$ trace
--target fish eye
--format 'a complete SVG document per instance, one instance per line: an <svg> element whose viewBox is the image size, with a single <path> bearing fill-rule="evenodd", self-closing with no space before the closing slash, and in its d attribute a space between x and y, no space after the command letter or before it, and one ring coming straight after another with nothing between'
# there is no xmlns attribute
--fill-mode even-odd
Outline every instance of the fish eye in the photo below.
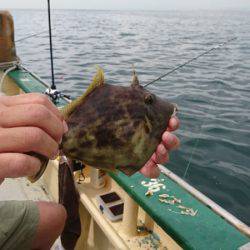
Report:
<svg viewBox="0 0 250 250"><path fill-rule="evenodd" d="M145 95L145 96L144 100L146 104L152 104L154 102L155 98L156 97L152 94L149 94Z"/></svg>

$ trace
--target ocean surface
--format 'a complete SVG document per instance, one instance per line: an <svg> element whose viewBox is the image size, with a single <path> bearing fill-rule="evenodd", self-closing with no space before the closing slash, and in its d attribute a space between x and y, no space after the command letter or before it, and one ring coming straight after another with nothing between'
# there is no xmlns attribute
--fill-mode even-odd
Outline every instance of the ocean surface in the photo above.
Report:
<svg viewBox="0 0 250 250"><path fill-rule="evenodd" d="M56 84L58 88L73 97L79 96L86 89L96 70L96 65L100 65L104 69L107 83L121 85L128 85L131 80L133 63L134 64L142 84L152 80L176 66L212 47L233 37L238 38L228 45L201 58L153 85L148 87L153 93L178 104L180 108L179 116L181 123L181 127L176 133L182 142L179 150L171 153L170 162L167 167L226 209L250 226L250 31L250 11L175 11L159 12L115 11L57 10L52 12L52 18ZM23 64L50 83L49 42L47 32L18 43L17 50ZM16 40L31 34L47 30L47 12L32 10L12 10L16 28Z"/></svg>

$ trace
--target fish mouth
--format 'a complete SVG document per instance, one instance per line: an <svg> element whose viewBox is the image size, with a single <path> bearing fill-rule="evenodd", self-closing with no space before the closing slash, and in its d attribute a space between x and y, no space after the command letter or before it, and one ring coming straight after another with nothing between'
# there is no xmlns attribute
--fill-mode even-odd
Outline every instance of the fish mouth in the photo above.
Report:
<svg viewBox="0 0 250 250"><path fill-rule="evenodd" d="M176 115L179 110L179 108L177 104L175 103L173 103L174 109L172 116L176 116Z"/></svg>

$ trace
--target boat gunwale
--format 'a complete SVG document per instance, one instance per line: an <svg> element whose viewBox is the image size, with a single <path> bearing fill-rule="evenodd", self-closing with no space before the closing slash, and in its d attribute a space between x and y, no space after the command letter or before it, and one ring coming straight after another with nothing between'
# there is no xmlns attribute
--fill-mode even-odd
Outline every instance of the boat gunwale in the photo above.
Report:
<svg viewBox="0 0 250 250"><path fill-rule="evenodd" d="M203 204L205 205L214 212L218 215L220 216L236 228L242 233L249 237L250 237L250 227L236 217L232 214L223 208L211 199L201 192L189 184L187 182L177 175L164 166L159 164L160 171L169 178L180 186Z"/></svg>

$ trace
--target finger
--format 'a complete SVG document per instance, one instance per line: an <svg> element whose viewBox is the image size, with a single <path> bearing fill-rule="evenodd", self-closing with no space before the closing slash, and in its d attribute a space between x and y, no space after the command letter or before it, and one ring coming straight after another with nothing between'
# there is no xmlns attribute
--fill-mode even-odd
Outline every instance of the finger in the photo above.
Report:
<svg viewBox="0 0 250 250"><path fill-rule="evenodd" d="M2 96L1 99L1 103L5 105L6 106L11 106L27 104L38 104L42 105L46 107L53 113L61 120L63 120L63 116L62 115L59 111L57 107L53 104L47 96L42 94L36 93L30 93L26 94L22 94L14 96Z"/></svg>
<svg viewBox="0 0 250 250"><path fill-rule="evenodd" d="M5 128L20 127L27 126L38 127L46 132L53 138L57 141L60 141L64 132L63 122L52 112L44 106L39 104L27 104L25 105L19 105L7 107L0 112L0 117L3 117L0 121L0 126Z"/></svg>
<svg viewBox="0 0 250 250"><path fill-rule="evenodd" d="M180 142L178 137L171 133L166 131L162 136L162 142L166 148L168 150L172 150L176 149L180 146Z"/></svg>
<svg viewBox="0 0 250 250"><path fill-rule="evenodd" d="M160 172L160 171L156 164L150 159L140 171L140 173L144 175L145 177L150 178L157 178L159 176Z"/></svg>
<svg viewBox="0 0 250 250"><path fill-rule="evenodd" d="M155 160L157 164L163 164L168 162L169 161L169 157L168 152L164 145L162 144L163 143L159 144L156 150L156 158Z"/></svg>
<svg viewBox="0 0 250 250"><path fill-rule="evenodd" d="M35 152L51 159L53 159L57 156L58 152L58 145L56 141L52 138L45 132L39 128L33 127L19 127L17 128L10 128L6 129L4 128L0 128L0 141L5 143L0 143L0 152L2 153L13 152L22 153Z"/></svg>
<svg viewBox="0 0 250 250"><path fill-rule="evenodd" d="M173 116L169 121L168 127L167 131L174 131L178 129L180 124L180 123L179 119L175 116Z"/></svg>
<svg viewBox="0 0 250 250"><path fill-rule="evenodd" d="M39 171L41 164L40 160L34 157L25 154L15 153L0 153L0 179L3 178L14 178L26 176L30 176L34 175Z"/></svg>

